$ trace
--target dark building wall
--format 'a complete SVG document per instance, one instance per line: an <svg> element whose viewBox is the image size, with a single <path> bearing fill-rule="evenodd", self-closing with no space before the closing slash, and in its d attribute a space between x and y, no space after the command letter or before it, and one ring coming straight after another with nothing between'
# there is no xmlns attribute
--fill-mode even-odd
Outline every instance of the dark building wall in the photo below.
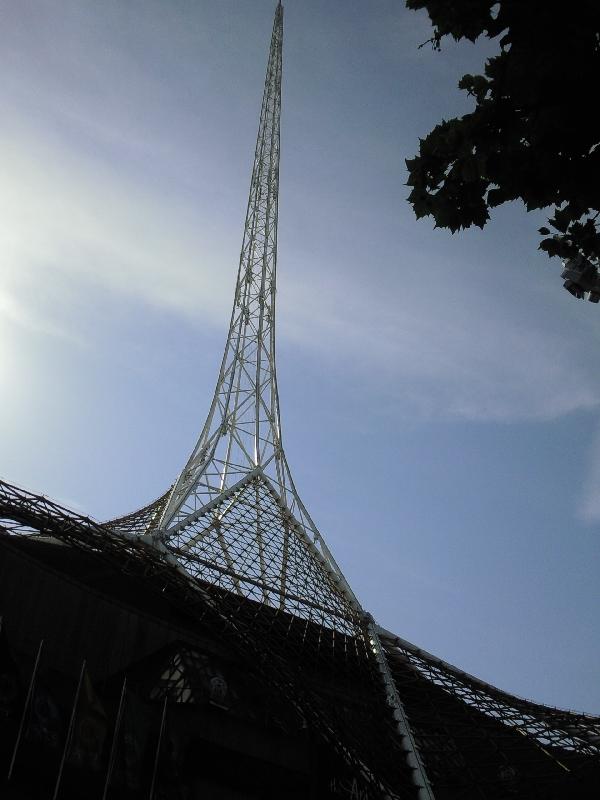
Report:
<svg viewBox="0 0 600 800"><path fill-rule="evenodd" d="M58 544L38 542L20 541L0 544L0 610L11 645L19 656L30 657L37 651L40 639L44 639L45 658L64 674L74 676L79 673L82 659L86 658L90 671L99 680L125 669L132 663L145 657L171 642L183 639L198 641L191 630L184 627L167 606L160 608L160 616L145 612L142 607L153 609L156 605L155 597L144 594L137 586L128 586L125 577L117 574L89 555Z"/></svg>
<svg viewBox="0 0 600 800"><path fill-rule="evenodd" d="M9 647L20 668L24 695L40 640L44 638L43 661L44 680L61 708L63 737L83 658L106 713L108 726L101 769L92 774L67 768L59 799L100 798L123 675L152 710L144 777L140 791L127 791L116 782L108 798L147 798L153 744L165 692L169 693L169 735L179 751L158 798L244 800L325 798L330 796L322 781L317 781L319 749L264 686L258 685L247 665L240 664L210 632L195 630L189 620L160 597L92 555L54 542L8 537L0 539L0 613ZM12 800L48 800L52 795L62 744L40 756L36 748L24 741L14 776L9 784L0 777L0 797ZM185 663L189 651L207 673L195 682L191 703L178 700L171 685L174 663ZM216 674L227 679L227 698L215 703L210 695L210 678ZM5 770L16 731L14 724L7 734L1 761Z"/></svg>

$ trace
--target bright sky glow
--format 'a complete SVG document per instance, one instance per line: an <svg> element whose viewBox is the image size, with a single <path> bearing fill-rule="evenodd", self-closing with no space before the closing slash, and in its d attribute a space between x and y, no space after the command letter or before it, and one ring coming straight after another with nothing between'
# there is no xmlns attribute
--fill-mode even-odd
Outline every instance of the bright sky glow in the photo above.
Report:
<svg viewBox="0 0 600 800"><path fill-rule="evenodd" d="M279 260L278 350L284 443L300 494L360 599L381 624L493 684L543 702L599 713L600 439L600 312L560 290L560 264L535 251L542 215L525 215L521 207L500 208L488 228L453 237L415 220L407 203L405 159L416 154L417 140L442 118L469 110L469 100L455 88L461 74L478 70L486 47L445 45L441 54L417 46L431 35L427 20L396 1L288 0L285 13ZM169 486L189 454L208 409L228 324L274 6L272 0L128 0L21 0L3 7L0 31L1 106L0 158L0 470L2 477L104 520L144 505Z"/></svg>

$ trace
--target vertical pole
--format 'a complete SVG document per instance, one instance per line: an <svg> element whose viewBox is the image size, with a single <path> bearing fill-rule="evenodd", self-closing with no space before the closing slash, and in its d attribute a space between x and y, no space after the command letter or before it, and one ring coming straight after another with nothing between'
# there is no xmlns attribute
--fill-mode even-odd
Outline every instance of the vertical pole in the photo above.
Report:
<svg viewBox="0 0 600 800"><path fill-rule="evenodd" d="M369 638L384 684L388 704L392 710L397 732L400 738L401 746L404 751L407 765L411 770L413 783L417 789L418 800L435 800L434 795L411 728L384 653L382 644L373 619L370 614L366 614L366 621Z"/></svg>
<svg viewBox="0 0 600 800"><path fill-rule="evenodd" d="M86 665L86 661L84 658L74 699L73 709L71 715L63 752L61 760L55 788L52 800L56 800L60 787L64 766L71 741L78 703Z"/></svg>
<svg viewBox="0 0 600 800"><path fill-rule="evenodd" d="M153 769L152 779L149 796L149 800L153 800L156 779L159 759L162 740L165 723L168 699L168 695L165 694L158 740L156 752Z"/></svg>
<svg viewBox="0 0 600 800"><path fill-rule="evenodd" d="M15 763L24 728L27 713L31 700L36 676L44 643L44 639L41 639L37 653L27 693L23 710L15 744L6 780L10 781Z"/></svg>
<svg viewBox="0 0 600 800"><path fill-rule="evenodd" d="M123 683L115 724L115 728L113 734L105 784L103 793L102 800L106 800L110 782L112 776L118 743L124 703L126 691L126 678L125 676Z"/></svg>

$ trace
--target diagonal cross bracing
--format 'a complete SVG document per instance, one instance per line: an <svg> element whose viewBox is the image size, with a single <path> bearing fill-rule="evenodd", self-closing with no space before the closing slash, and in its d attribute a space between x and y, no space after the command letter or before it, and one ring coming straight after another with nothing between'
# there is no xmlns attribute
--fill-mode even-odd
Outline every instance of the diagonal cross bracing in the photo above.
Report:
<svg viewBox="0 0 600 800"><path fill-rule="evenodd" d="M279 407L275 371L275 338L274 333L276 272L283 20L283 8L279 3L275 16L265 82L233 308L224 355L212 403L203 430L188 462L174 485L160 520L161 538L168 541L171 528L192 512L199 510L238 480L241 474L262 465L284 496L289 490L290 483L281 447Z"/></svg>
<svg viewBox="0 0 600 800"><path fill-rule="evenodd" d="M406 747L396 734L387 694L382 691L379 669L373 646L358 612L333 585L311 600L300 579L293 585L276 586L276 572L263 578L241 560L242 571L234 572L225 553L237 548L251 555L253 540L247 541L242 516L252 516L257 488L261 505L276 522L283 509L267 480L256 474L231 491L230 499L242 493L242 503L230 505L241 510L227 520L223 549L206 559L205 572L194 574L182 564L171 545L165 546L148 535L137 536L68 512L46 499L0 482L0 544L21 539L56 540L83 551L122 572L182 610L188 618L217 632L251 669L290 706L302 728L307 726L370 787L368 798L422 797L414 778L414 767L408 764ZM287 559L306 567L312 547L284 526L282 545L265 544L280 553L280 565ZM280 604L277 608L261 600L264 590L274 593L279 587ZM254 600L250 598L253 584L259 586ZM215 571L226 576L220 586ZM307 569L314 576L314 564ZM354 630L343 634L342 627ZM327 620L326 626L314 620Z"/></svg>
<svg viewBox="0 0 600 800"><path fill-rule="evenodd" d="M296 491L282 446L275 362L275 307L279 178L283 8L278 4L275 15L267 68L232 314L223 358L210 410L196 446L163 505L159 519L153 523L154 536L164 543L180 540L180 531L204 514L208 507L247 475L259 467L326 565L328 570L355 601L348 585Z"/></svg>
<svg viewBox="0 0 600 800"><path fill-rule="evenodd" d="M249 599L262 602L318 624L356 636L361 631L362 611L353 598L330 570L302 527L293 516L259 467L202 511L192 514L169 539L169 548L188 572L200 580L243 595Z"/></svg>

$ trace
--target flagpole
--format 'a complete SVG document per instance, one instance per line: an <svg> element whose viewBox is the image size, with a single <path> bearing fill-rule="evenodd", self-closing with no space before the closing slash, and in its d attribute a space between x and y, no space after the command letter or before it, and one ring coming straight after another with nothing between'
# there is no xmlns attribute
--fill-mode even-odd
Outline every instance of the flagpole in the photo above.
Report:
<svg viewBox="0 0 600 800"><path fill-rule="evenodd" d="M71 715L63 752L61 760L55 788L52 800L56 800L59 790L67 754L71 741L74 724L79 696L86 666L86 661L84 658L75 695L73 709Z"/></svg>
<svg viewBox="0 0 600 800"><path fill-rule="evenodd" d="M126 689L126 675L124 679L119 703L111 747L105 785L102 800L106 800L106 799L113 770L122 716Z"/></svg>
<svg viewBox="0 0 600 800"><path fill-rule="evenodd" d="M158 740L154 763L152 779L149 796L149 800L153 800L154 791L157 772L159 758L162 739L165 722L167 707L168 696L166 693L165 695Z"/></svg>
<svg viewBox="0 0 600 800"><path fill-rule="evenodd" d="M7 777L8 782L11 778L14 767L18 750L21 740L27 712L32 696L34 683L42 651L44 640L41 639L38 649L31 677L20 722Z"/></svg>

